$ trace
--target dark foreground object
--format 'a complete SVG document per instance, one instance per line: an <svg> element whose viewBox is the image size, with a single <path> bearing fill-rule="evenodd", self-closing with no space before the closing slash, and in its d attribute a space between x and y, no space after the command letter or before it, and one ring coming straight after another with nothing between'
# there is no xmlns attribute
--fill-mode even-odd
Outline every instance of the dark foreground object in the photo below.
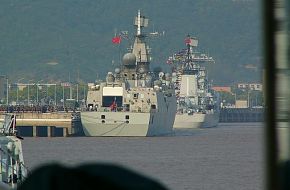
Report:
<svg viewBox="0 0 290 190"><path fill-rule="evenodd" d="M164 190L166 189L163 185L135 172L129 170L119 166L107 164L91 164L83 165L78 167L72 168L65 167L57 164L49 164L41 167L33 171L28 177L18 188L20 190L31 190L35 189L48 190L72 190L83 189L81 190L90 189L108 189L121 190L134 189L143 190L147 189L154 190Z"/></svg>

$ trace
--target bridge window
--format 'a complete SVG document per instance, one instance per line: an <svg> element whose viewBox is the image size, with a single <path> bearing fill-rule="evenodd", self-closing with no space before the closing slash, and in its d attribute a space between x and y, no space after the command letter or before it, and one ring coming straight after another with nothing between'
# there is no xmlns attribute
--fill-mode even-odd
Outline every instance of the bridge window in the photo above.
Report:
<svg viewBox="0 0 290 190"><path fill-rule="evenodd" d="M123 97L121 96L103 96L102 106L105 107L110 107L115 101L116 107L122 107L123 101Z"/></svg>

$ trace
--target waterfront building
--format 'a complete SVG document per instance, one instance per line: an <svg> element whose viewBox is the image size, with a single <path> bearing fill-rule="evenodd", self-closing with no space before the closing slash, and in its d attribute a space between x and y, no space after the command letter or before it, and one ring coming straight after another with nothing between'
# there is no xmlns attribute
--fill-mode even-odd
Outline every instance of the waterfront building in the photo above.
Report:
<svg viewBox="0 0 290 190"><path fill-rule="evenodd" d="M264 86L260 83L238 83L237 86L239 89L247 89L261 91L264 89L262 87Z"/></svg>

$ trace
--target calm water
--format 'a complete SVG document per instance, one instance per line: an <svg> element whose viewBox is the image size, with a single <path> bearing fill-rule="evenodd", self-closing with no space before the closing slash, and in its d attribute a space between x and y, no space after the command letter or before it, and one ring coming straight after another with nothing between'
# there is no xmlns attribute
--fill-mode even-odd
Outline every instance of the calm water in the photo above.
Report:
<svg viewBox="0 0 290 190"><path fill-rule="evenodd" d="M114 162L138 171L144 174L160 181L170 189L180 189L241 190L256 190L263 189L263 169L264 163L263 152L263 125L259 123L240 124L221 124L216 128L205 129L183 130L176 131L174 136L162 137L135 137L131 138L123 137L119 138L97 137L49 138L44 137L32 138L26 137L23 142L24 156L26 164L30 169L32 169L44 163L56 161L69 165L77 165L86 162Z"/></svg>

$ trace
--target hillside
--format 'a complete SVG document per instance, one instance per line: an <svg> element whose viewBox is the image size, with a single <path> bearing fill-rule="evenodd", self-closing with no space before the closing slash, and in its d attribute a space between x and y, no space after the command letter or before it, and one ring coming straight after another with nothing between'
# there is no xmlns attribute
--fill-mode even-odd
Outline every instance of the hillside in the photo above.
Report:
<svg viewBox="0 0 290 190"><path fill-rule="evenodd" d="M201 51L208 52L217 62L213 65L208 65L210 77L216 84L230 84L236 81L259 81L260 77L262 60L261 55L261 20L260 16L261 8L258 0L237 1L231 0L165 0L149 0L145 1L135 0L125 0L121 1L107 0L90 1L66 0L39 1L31 0L11 0L1 2L0 11L0 63L1 67L0 74L8 75L14 81L24 77L24 81L32 80L36 81L41 79L51 81L69 80L74 81L78 79L88 82L95 80L96 76L104 77L106 73L116 66L120 55L126 52L126 48L130 45L130 41L123 40L119 48L110 42L116 31L128 30L132 34L134 30L132 23L138 9L150 19L150 26L147 31L166 31L164 36L150 40L153 58L151 68L160 66L168 70L166 63L167 58L184 46L183 40L188 33L199 38L199 47ZM115 65L112 65L112 60L115 60Z"/></svg>

